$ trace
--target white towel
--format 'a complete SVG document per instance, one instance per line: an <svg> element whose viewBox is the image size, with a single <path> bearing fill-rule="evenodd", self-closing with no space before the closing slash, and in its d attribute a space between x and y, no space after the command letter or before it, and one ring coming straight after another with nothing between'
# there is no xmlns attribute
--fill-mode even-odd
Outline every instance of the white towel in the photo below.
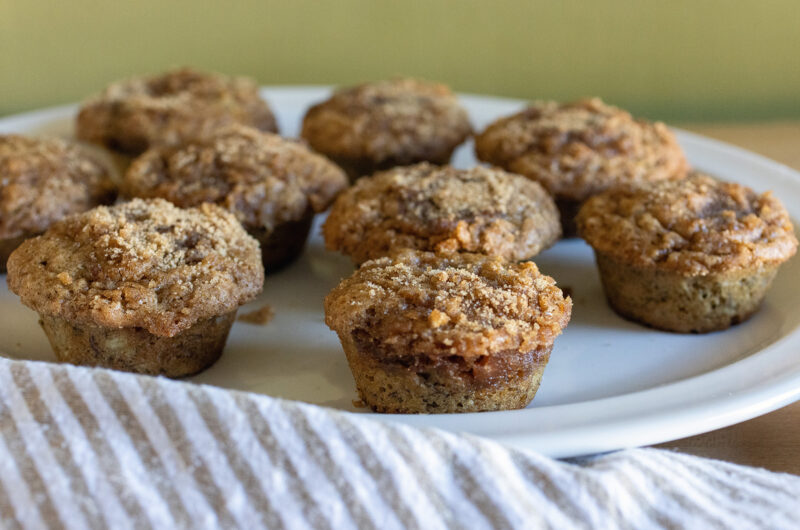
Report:
<svg viewBox="0 0 800 530"><path fill-rule="evenodd" d="M311 405L163 379L54 364L0 359L0 527L5 528L309 528L332 529L363 528L796 528L800 523L800 477L651 449L630 450L565 463L470 436L384 423Z"/></svg>

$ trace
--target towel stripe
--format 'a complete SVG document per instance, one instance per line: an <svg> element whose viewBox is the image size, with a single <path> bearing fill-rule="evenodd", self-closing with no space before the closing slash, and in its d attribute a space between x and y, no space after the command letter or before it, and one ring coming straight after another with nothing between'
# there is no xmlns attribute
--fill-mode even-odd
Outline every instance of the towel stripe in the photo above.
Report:
<svg viewBox="0 0 800 530"><path fill-rule="evenodd" d="M153 404L144 394L135 380L122 379L118 387L120 392L131 408L132 413L139 423L149 444L153 449L155 457L149 460L151 469L160 471L159 475L170 485L178 498L180 503L172 501L176 512L186 512L191 521L190 526L202 528L216 528L218 524L218 517L208 502L190 469L183 464L183 458L166 431L153 408Z"/></svg>
<svg viewBox="0 0 800 530"><path fill-rule="evenodd" d="M39 465L40 472L43 476L49 473L49 478L44 478L55 490L54 498L58 499L57 506L62 518L72 514L62 503L74 504L80 507L81 511L82 524L92 528L102 528L104 523L94 504L86 502L89 497L87 485L74 460L67 442L58 425L54 421L27 369L22 366L14 366L10 372L14 384L19 391L14 397L16 404L12 403L12 415L15 408L20 413L27 411L26 422L32 434L40 434L44 437L33 440L29 437L25 442L33 446L46 446L50 451L45 449L38 452L44 459ZM0 372L0 384L9 384L5 377L7 373ZM50 429L44 430L38 429L41 424L53 425ZM14 394L14 386L9 386L10 391Z"/></svg>
<svg viewBox="0 0 800 530"><path fill-rule="evenodd" d="M11 382L0 382L0 387L5 389L5 406L0 413L0 423L6 427L3 431L6 446L15 457L16 462L21 478L35 493L35 501L41 515L41 519L49 524L57 525L62 522L59 514L53 502L49 485L45 482L35 461L36 455L49 450L49 445L42 443L27 443L20 431L26 424L21 425L18 417L21 413L19 401L14 395L20 390ZM11 488L17 488L20 484L12 481L6 485ZM29 509L34 507L22 507L17 504L17 508ZM27 422L28 427L32 427L31 422ZM8 376L9 372L5 370L4 375ZM80 524L75 528L82 528Z"/></svg>
<svg viewBox="0 0 800 530"><path fill-rule="evenodd" d="M156 378L67 366L0 359L0 528L284 528L288 529L513 528L794 528L800 518L800 478L652 449L630 450L566 463L503 447L479 438L373 421L363 417L277 399Z"/></svg>
<svg viewBox="0 0 800 530"><path fill-rule="evenodd" d="M55 426L63 433L64 443L69 446L69 450L74 462L75 468L82 476L86 485L88 498L84 499L85 503L96 508L102 515L105 523L98 528L113 528L122 530L132 528L132 523L109 482L108 477L99 466L97 456L86 437L83 429L60 393L52 378L50 370L44 370L35 378L30 378L36 385L43 403L48 410ZM105 501L100 506L90 501L95 498L101 498Z"/></svg>
<svg viewBox="0 0 800 530"><path fill-rule="evenodd" d="M132 411L128 402L121 393L117 383L111 374L105 373L98 373L93 377L98 389L116 415L122 428L129 439L139 441L137 447L140 453L140 457L145 466L157 458L154 448L137 417ZM176 524L186 525L190 522L188 515L169 481L154 480L154 484L159 496L163 498L166 504L171 507L171 514Z"/></svg>
<svg viewBox="0 0 800 530"><path fill-rule="evenodd" d="M165 399L160 385L152 385L150 380L142 379L140 382L144 393L152 405L154 416L166 432L168 437L168 442L174 446L175 453L179 458L179 464L182 471L192 475L199 491L202 493L218 520L213 523L225 528L232 528L236 526L236 520L229 511L227 492L219 488L212 477L211 473L192 442L192 435L188 436L177 416L172 399ZM203 448L203 451L209 451L213 448Z"/></svg>
<svg viewBox="0 0 800 530"><path fill-rule="evenodd" d="M309 489L313 488L313 484L304 482L293 461L289 456L292 448L287 451L277 440L273 433L274 424L269 419L270 413L263 415L256 402L247 400L238 404L251 420L251 428L264 453L268 455L272 466L267 468L278 474L286 485L287 496L294 499L296 504L300 505L305 520L299 518L295 524L299 525L306 524L313 528L322 529L332 529L331 522L323 513L310 494ZM281 504L281 508L278 513L285 517L284 509L285 504Z"/></svg>

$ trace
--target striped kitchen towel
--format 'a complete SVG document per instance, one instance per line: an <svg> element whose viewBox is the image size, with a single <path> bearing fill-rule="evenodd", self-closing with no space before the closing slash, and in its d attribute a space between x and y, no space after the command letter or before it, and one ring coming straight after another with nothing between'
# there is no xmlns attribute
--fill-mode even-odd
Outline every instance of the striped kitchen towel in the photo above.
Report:
<svg viewBox="0 0 800 530"><path fill-rule="evenodd" d="M658 450L628 450L568 464L473 437L383 423L314 406L164 379L61 365L0 359L0 528L308 528L335 529L360 528L796 528L800 523L800 478Z"/></svg>

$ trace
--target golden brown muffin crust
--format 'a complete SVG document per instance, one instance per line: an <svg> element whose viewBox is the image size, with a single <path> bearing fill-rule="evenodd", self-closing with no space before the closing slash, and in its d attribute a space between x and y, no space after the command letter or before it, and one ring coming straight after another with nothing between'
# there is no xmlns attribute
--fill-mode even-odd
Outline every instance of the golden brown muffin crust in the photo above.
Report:
<svg viewBox="0 0 800 530"><path fill-rule="evenodd" d="M341 335L357 337L362 334L376 339L385 361L402 360L410 355L450 360L455 356L471 362L479 357L501 355L507 351L528 352L549 347L569 321L572 303L556 286L553 279L542 274L533 262L510 263L498 258L469 254L442 256L427 252L405 251L393 256L367 262L350 277L342 281L325 299L326 324Z"/></svg>
<svg viewBox="0 0 800 530"><path fill-rule="evenodd" d="M577 219L580 234L597 251L607 254L632 265L653 266L687 275L700 275L778 264L788 259L796 252L797 242L789 215L781 203L769 192L759 195L749 188L735 183L723 182L696 172L684 180L652 183L638 187L628 187L611 190L589 199L582 208Z"/></svg>
<svg viewBox="0 0 800 530"><path fill-rule="evenodd" d="M150 77L134 78L111 84L98 96L86 102L80 110L77 120L77 137L128 153L137 154L152 146L178 144L191 139L205 137L221 127L237 123L249 125L264 131L277 132L276 121L267 103L260 98L257 85L247 78L200 72L185 68Z"/></svg>
<svg viewBox="0 0 800 530"><path fill-rule="evenodd" d="M441 84L409 79L396 79L363 84L339 90L329 99L312 107L304 117L302 135L315 150L336 157L369 159L377 163L391 158L401 165L439 157L439 153L451 151L471 134L471 127L466 112L448 87Z"/></svg>
<svg viewBox="0 0 800 530"><path fill-rule="evenodd" d="M115 192L108 170L81 149L62 140L53 138L33 138L13 135L0 135L0 240L41 233L52 223L70 214L85 211L99 204L106 204L114 200Z"/></svg>
<svg viewBox="0 0 800 530"><path fill-rule="evenodd" d="M229 312L255 297L261 290L264 274L257 242L248 235L232 215L214 205L204 204L194 209L183 210L161 199L137 200L112 207L99 207L84 213L71 216L53 226L42 236L26 241L11 256L8 263L8 283L11 290L20 296L23 303L42 314L55 315L74 321L115 328L141 327L156 335L173 336L200 320Z"/></svg>
<svg viewBox="0 0 800 530"><path fill-rule="evenodd" d="M448 252L477 252L517 260L529 258L553 244L560 236L558 213L552 199L540 185L523 177L500 170L480 167L465 170L422 163L414 166L398 168L361 179L337 199L323 228L327 248L349 254L356 263L387 255L392 249L407 248Z"/></svg>
<svg viewBox="0 0 800 530"><path fill-rule="evenodd" d="M136 159L125 174L122 192L131 197L161 197L181 207L196 206L204 202L213 202L232 212L246 227L261 227L271 230L278 224L301 219L307 211L321 212L327 208L338 193L348 185L347 177L338 167L323 157L312 152L300 143L244 126L232 126L221 131L210 138L176 147L164 147L152 148Z"/></svg>
<svg viewBox="0 0 800 530"><path fill-rule="evenodd" d="M674 136L662 122L651 123L633 119L629 113L594 98L566 104L551 102L536 102L523 111L492 123L484 132L477 136L475 146L477 157L481 160L527 176L539 182L554 195L579 201L617 184L652 181L685 177L688 165Z"/></svg>

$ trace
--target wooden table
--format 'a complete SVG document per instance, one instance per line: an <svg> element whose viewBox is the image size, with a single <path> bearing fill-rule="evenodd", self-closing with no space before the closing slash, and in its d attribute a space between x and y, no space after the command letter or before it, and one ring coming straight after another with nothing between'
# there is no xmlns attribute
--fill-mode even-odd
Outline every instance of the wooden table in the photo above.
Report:
<svg viewBox="0 0 800 530"><path fill-rule="evenodd" d="M800 401L768 414L739 424L700 435L658 445L661 448L676 449L682 452L800 475ZM773 159L800 171L800 122L745 125L684 125L683 128L745 148ZM800 363L800 351L797 357Z"/></svg>

